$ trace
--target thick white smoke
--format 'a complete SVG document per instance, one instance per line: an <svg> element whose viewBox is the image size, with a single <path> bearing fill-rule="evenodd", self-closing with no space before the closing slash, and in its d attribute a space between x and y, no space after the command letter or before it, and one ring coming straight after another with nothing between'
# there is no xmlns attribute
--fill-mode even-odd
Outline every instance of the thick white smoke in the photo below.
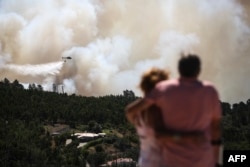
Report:
<svg viewBox="0 0 250 167"><path fill-rule="evenodd" d="M130 89L140 96L140 92L137 87L142 72L153 66L164 68L171 72L171 77L177 77L176 64L181 52L193 52L201 55L203 66L201 78L213 81L218 88L222 101L235 102L244 101L250 98L249 80L247 76L250 72L250 46L250 23L249 19L250 9L250 4L245 0L164 0L147 1L143 0L42 0L33 1L29 0L0 0L0 79L7 78L11 80L17 79L23 83L37 83L43 85L45 89L52 90L52 83L63 84L65 92L95 96L110 94L121 94L123 90ZM69 57L73 59L62 60L62 57Z"/></svg>

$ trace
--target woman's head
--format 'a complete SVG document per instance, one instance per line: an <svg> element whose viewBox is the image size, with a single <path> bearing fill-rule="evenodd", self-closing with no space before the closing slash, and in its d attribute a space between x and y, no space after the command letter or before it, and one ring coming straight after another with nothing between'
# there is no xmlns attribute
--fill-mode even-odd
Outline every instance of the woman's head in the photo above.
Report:
<svg viewBox="0 0 250 167"><path fill-rule="evenodd" d="M150 70L146 71L143 75L141 80L140 85L141 90L145 93L147 93L153 89L158 82L168 79L168 73L166 71L156 68L151 68Z"/></svg>

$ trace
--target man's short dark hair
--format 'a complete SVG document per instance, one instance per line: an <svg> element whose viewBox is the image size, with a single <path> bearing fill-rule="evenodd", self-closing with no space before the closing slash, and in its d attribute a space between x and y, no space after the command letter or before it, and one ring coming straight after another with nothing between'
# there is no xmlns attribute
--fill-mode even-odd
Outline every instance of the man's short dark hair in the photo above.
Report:
<svg viewBox="0 0 250 167"><path fill-rule="evenodd" d="M186 77L197 77L200 71L201 66L201 62L199 57L198 56L193 54L188 54L190 55L182 56L180 59L178 65L178 69L181 76Z"/></svg>

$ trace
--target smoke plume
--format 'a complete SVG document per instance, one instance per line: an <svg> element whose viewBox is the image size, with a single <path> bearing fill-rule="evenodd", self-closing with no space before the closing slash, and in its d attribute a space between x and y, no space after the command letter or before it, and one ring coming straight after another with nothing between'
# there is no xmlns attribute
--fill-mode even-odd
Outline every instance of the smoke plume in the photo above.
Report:
<svg viewBox="0 0 250 167"><path fill-rule="evenodd" d="M249 80L250 50L250 3L246 0L178 0L157 0L153 1L135 0L110 0L106 1L98 0L43 0L39 1L23 0L0 0L0 79L7 78L11 80L17 79L22 83L39 83L47 90L52 90L52 83L63 84L65 92L79 94L87 96L98 96L110 94L121 94L124 89L132 90L138 95L142 95L137 87L142 73L149 68L155 66L169 70L172 78L178 76L176 69L177 61L181 52L192 52L200 55L203 63L201 78L212 81L217 87L223 101L232 102L245 101L250 98ZM62 59L68 57L72 59Z"/></svg>

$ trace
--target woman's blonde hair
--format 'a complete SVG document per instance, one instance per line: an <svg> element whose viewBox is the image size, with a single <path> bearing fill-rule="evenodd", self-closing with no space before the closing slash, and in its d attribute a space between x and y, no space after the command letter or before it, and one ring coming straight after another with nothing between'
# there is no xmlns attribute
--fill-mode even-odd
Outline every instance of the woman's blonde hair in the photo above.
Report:
<svg viewBox="0 0 250 167"><path fill-rule="evenodd" d="M140 84L140 86L139 84L141 90L145 93L147 93L153 89L158 82L165 80L167 80L169 76L168 72L158 68L154 67L150 69L143 74L142 77Z"/></svg>
<svg viewBox="0 0 250 167"><path fill-rule="evenodd" d="M150 92L155 86L158 82L169 79L168 78L168 72L158 68L153 67L153 68L150 69L143 74L141 80L140 85L139 85L144 94L146 94ZM151 105L150 107L145 110L141 112L141 117L144 123L149 126L153 127L156 131L160 131L164 128L164 124L162 119L162 115L160 109L160 108L155 105Z"/></svg>

